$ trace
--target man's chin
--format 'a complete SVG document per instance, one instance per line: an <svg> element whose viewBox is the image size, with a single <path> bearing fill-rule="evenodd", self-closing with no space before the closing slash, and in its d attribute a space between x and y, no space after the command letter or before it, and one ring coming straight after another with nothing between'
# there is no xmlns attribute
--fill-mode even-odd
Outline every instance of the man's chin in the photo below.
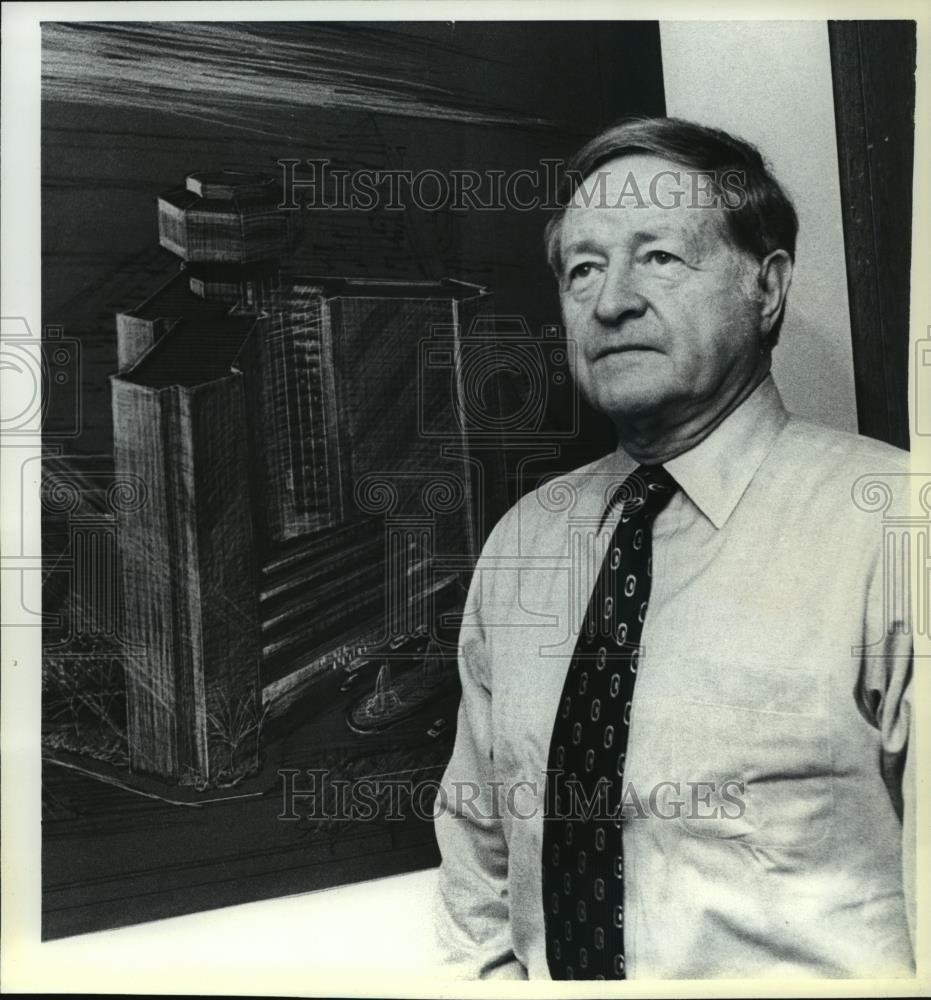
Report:
<svg viewBox="0 0 931 1000"><path fill-rule="evenodd" d="M594 409L613 419L630 420L652 416L663 411L669 401L669 394L656 387L641 384L626 387L622 390L613 387L594 394L589 400Z"/></svg>

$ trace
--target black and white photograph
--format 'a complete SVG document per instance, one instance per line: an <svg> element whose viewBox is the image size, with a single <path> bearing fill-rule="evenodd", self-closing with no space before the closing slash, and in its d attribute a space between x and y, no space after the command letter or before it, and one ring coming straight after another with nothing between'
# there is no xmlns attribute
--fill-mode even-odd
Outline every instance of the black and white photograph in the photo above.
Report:
<svg viewBox="0 0 931 1000"><path fill-rule="evenodd" d="M635 995L922 995L928 990L928 671L931 655L930 12L926 3L682 9L681 4L371 3L28 3L3 5L2 297L0 347L3 820L3 941L0 982L3 991L444 996L509 980L570 996L607 987L546 984L630 979Z"/></svg>

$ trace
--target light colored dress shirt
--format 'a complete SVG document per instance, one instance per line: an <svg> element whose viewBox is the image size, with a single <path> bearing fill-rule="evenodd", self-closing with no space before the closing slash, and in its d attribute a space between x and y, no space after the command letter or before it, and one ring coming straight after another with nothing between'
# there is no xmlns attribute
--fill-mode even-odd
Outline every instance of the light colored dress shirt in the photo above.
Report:
<svg viewBox="0 0 931 1000"><path fill-rule="evenodd" d="M681 488L654 522L652 587L632 708L624 783L641 805L623 825L625 947L628 978L913 976L910 879L903 876L913 805L908 748L911 644L906 612L892 590L881 508L904 504L907 453L869 439L832 430L789 415L769 377L699 445L665 464ZM620 513L612 510L598 533L611 492L637 464L621 450L528 493L495 525L474 572L460 638L461 705L454 748L436 803L436 832L442 854L435 913L441 947L453 973L466 976L548 977L541 882L544 776L553 724L568 668L603 553Z"/></svg>

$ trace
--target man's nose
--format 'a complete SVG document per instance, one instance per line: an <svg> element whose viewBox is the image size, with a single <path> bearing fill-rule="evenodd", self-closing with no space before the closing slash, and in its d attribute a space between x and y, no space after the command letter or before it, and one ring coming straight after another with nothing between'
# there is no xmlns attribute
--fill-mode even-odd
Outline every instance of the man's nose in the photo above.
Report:
<svg viewBox="0 0 931 1000"><path fill-rule="evenodd" d="M607 268L594 310L595 317L605 325L616 325L628 316L642 315L646 307L646 302L637 285L637 281L631 266L624 262L612 262Z"/></svg>

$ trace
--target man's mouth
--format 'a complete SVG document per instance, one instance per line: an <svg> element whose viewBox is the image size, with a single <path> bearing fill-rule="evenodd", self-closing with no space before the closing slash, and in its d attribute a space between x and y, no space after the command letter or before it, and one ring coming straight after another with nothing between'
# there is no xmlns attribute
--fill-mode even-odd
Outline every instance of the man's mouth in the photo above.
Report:
<svg viewBox="0 0 931 1000"><path fill-rule="evenodd" d="M635 352L656 352L659 350L651 345L634 343L634 344L613 345L602 349L597 352L595 356L595 361L614 354L623 354Z"/></svg>

